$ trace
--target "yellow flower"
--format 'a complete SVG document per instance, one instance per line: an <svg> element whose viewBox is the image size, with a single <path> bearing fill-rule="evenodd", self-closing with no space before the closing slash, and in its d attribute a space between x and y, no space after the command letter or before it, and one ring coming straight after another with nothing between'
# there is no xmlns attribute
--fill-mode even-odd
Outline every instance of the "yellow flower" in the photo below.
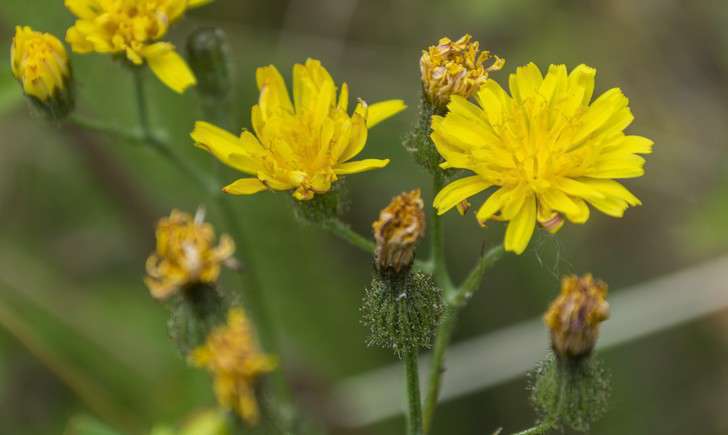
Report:
<svg viewBox="0 0 728 435"><path fill-rule="evenodd" d="M625 135L623 131L633 120L627 99L619 89L613 88L590 103L594 87L596 70L581 64L568 75L565 65L551 65L545 78L534 64L529 64L510 76L510 97L494 80L488 80L476 94L477 106L461 97L453 97L445 117L432 117L433 139L438 151L445 160L440 167L467 169L475 173L445 186L437 195L434 202L439 214L443 214L462 201L491 187L497 188L477 211L476 218L482 226L490 219L509 221L504 244L506 250L520 254L525 250L533 234L536 220L552 233L559 229L564 217L573 223L585 223L589 217L589 204L607 215L621 218L627 207L639 205L640 201L621 184L613 179L640 177L643 173L644 159L638 155L651 153L653 141L640 136Z"/></svg>
<svg viewBox="0 0 728 435"><path fill-rule="evenodd" d="M337 88L331 76L318 60L309 59L302 65L297 63L293 68L293 103L290 98L282 76L273 65L257 69L257 82L260 93L258 104L252 107L252 123L255 135L246 130L238 137L206 122L197 122L191 136L201 148L205 149L226 165L256 177L239 179L223 189L227 193L238 195L252 194L268 189L283 191L294 190L293 195L297 200L309 200L316 194L328 192L339 176L385 167L390 160L372 159L349 161L362 151L365 145L369 128L403 110L405 106L401 100L390 100L369 106L360 100L352 115L348 115L349 91L346 82L341 86L337 100Z"/></svg>
<svg viewBox="0 0 728 435"><path fill-rule="evenodd" d="M438 44L423 51L420 62L421 77L425 94L432 105L443 107L449 102L452 95L458 95L469 99L488 78L489 72L500 70L505 65L505 60L491 55L489 51L479 51L479 45L477 41L471 42L472 37L467 34L454 42L445 36L439 40ZM487 67L483 64L493 57L493 63Z"/></svg>
<svg viewBox="0 0 728 435"><path fill-rule="evenodd" d="M68 93L71 76L71 71L66 50L60 40L51 34L33 31L30 27L17 26L11 49L11 67L13 75L21 82L25 94L37 98L42 104L52 99L62 98L62 94Z"/></svg>
<svg viewBox="0 0 728 435"><path fill-rule="evenodd" d="M230 260L235 248L234 243L228 235L221 235L218 246L214 246L215 234L213 227L204 221L204 212L199 209L194 218L188 214L174 209L168 217L162 218L157 225L156 234L156 252L148 258L146 264L147 276L145 281L153 297L160 299L166 299L182 287L199 283L212 284L218 280L222 263Z"/></svg>
<svg viewBox="0 0 728 435"><path fill-rule="evenodd" d="M135 65L142 65L145 61L157 77L168 87L179 93L196 83L196 79L184 60L176 51L172 43L157 41L167 33L170 25L182 17L188 9L200 6L210 2L205 0L65 0L66 7L78 18L74 26L68 29L66 37L74 52L83 53L97 52L101 53L122 54Z"/></svg>
<svg viewBox="0 0 728 435"><path fill-rule="evenodd" d="M189 358L191 363L198 367L205 368L213 375L216 395L219 403L224 407L237 413L243 420L252 425L256 424L259 418L259 412L254 389L256 379L262 375L273 371L277 365L276 358L261 352L255 341L252 328L242 308L232 308L228 314L227 324L216 328L209 335L205 344L192 351Z"/></svg>
<svg viewBox="0 0 728 435"><path fill-rule="evenodd" d="M413 191L400 194L394 198L386 208L381 211L378 219L372 225L376 243L375 258L378 270L393 269L398 273L402 268L411 266L414 257L416 243L425 235L425 218L423 209L424 205L419 188Z"/></svg>
<svg viewBox="0 0 728 435"><path fill-rule="evenodd" d="M577 358L587 355L594 349L599 333L599 325L609 317L609 305L606 301L607 291L607 284L600 280L595 281L590 273L581 277L573 275L562 278L560 295L553 302L544 317L545 322L551 332L552 345L557 355Z"/></svg>

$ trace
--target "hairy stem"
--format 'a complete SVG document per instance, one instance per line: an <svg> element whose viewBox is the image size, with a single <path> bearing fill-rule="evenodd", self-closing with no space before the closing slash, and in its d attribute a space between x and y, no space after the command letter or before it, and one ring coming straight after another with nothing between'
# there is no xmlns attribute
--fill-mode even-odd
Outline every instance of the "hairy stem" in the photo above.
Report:
<svg viewBox="0 0 728 435"><path fill-rule="evenodd" d="M322 226L327 230L336 236L346 241L352 245L368 253L373 253L375 248L374 242L353 230L350 226L339 219L335 218L328 221Z"/></svg>
<svg viewBox="0 0 728 435"><path fill-rule="evenodd" d="M419 381L418 360L417 351L414 349L407 349L404 353L404 361L406 381L406 393L408 401L407 430L407 435L422 435L422 415L420 394Z"/></svg>
<svg viewBox="0 0 728 435"><path fill-rule="evenodd" d="M453 285L447 267L444 246L444 231L441 218L433 208L431 208L432 229L431 236L431 255L433 266L433 276L438 285L442 287L446 296L453 291ZM433 193L435 194L441 190L444 184L444 177L441 172L437 172L433 177Z"/></svg>

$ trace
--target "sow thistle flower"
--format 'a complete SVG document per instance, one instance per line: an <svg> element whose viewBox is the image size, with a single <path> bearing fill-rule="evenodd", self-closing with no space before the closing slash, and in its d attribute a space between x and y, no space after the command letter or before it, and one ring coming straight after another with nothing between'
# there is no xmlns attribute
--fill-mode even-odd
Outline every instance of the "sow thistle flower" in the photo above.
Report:
<svg viewBox="0 0 728 435"><path fill-rule="evenodd" d="M213 330L207 338L205 344L192 351L189 358L191 363L197 367L206 368L214 378L214 387L218 401L222 406L235 412L246 422L252 426L259 421L259 411L255 395L255 382L262 375L273 371L277 365L277 361L273 356L262 353L255 341L252 327L243 310L238 307L229 311L226 325L220 326Z"/></svg>
<svg viewBox="0 0 728 435"><path fill-rule="evenodd" d="M11 49L11 69L14 76L21 84L24 92L33 102L47 111L51 116L62 117L72 110L74 104L71 86L72 74L66 50L60 40L51 34L38 32L27 26L17 26Z"/></svg>
<svg viewBox="0 0 728 435"><path fill-rule="evenodd" d="M219 243L215 246L215 232L211 224L204 222L204 212L201 208L194 217L178 210L173 210L169 217L162 218L157 225L156 234L156 251L146 261L147 276L145 282L154 298L166 299L183 287L198 284L213 284L217 282L221 269L221 264L232 261L235 246L231 237L225 234L220 237Z"/></svg>
<svg viewBox="0 0 728 435"><path fill-rule="evenodd" d="M212 0L65 0L66 7L78 18L76 22L67 32L66 38L75 52L82 53L98 52L123 55L134 65L148 64L153 73L167 86L176 92L181 93L190 86L196 84L196 79L184 60L176 51L173 44L159 41L167 32L170 26L182 17L187 10L210 2Z"/></svg>
<svg viewBox="0 0 728 435"><path fill-rule="evenodd" d="M369 106L360 99L351 115L348 114L349 90L347 83L342 84L337 96L337 87L329 73L318 60L310 59L293 67L293 102L278 70L272 65L257 69L257 84L260 92L259 101L252 109L252 124L255 134L245 131L238 137L206 122L197 122L191 136L199 146L212 154L224 164L255 177L239 179L223 189L227 194L248 195L269 189L281 191L293 190L293 196L298 200L310 200L317 194L327 193L340 176L381 168L389 163L389 159L369 159L350 161L364 149L369 128L403 110L405 106L402 100L390 100Z"/></svg>
<svg viewBox="0 0 728 435"><path fill-rule="evenodd" d="M574 275L563 277L561 284L561 292L551 305L544 317L545 322L551 332L552 345L556 354L563 357L578 358L588 355L593 349L597 341L600 323L606 320L609 316L609 305L606 300L607 292L607 284L602 281L594 280L590 273L580 278Z"/></svg>
<svg viewBox="0 0 728 435"><path fill-rule="evenodd" d="M466 34L455 42L446 37L441 38L437 44L423 51L420 61L420 67L424 93L431 104L437 107L445 107L453 95L458 95L469 99L488 78L489 73L500 70L505 65L505 60L493 55L488 51L479 51L479 42L473 41L471 36ZM484 65L492 58L492 63L488 66Z"/></svg>
<svg viewBox="0 0 728 435"><path fill-rule="evenodd" d="M477 104L473 104L462 97L453 96L446 117L432 117L433 140L444 161L440 167L466 169L476 174L455 181L444 187L437 195L434 202L439 214L443 214L468 198L492 187L496 188L477 212L476 217L481 226L489 220L509 221L505 238L505 249L520 254L527 248L537 221L550 232L557 232L565 218L574 223L585 223L591 214L587 204L610 216L622 217L626 207L640 205L640 200L614 179L640 177L643 173L644 158L638 155L651 153L653 141L640 136L625 135L624 130L634 120L627 99L618 87L608 90L591 103L597 70L581 64L568 75L565 65L551 65L546 76L532 63L510 75L510 96L494 80L488 80L475 95Z"/></svg>

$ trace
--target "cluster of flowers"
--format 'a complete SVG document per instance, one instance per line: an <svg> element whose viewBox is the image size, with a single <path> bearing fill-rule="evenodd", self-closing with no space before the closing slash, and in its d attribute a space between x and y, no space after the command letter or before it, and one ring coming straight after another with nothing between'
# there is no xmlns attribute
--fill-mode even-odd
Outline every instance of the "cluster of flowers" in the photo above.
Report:
<svg viewBox="0 0 728 435"><path fill-rule="evenodd" d="M504 60L481 49L467 34L455 42L446 37L422 52L420 69L424 99L434 115L427 120L428 144L436 149L439 167L451 179L436 195L432 205L440 215L454 208L466 213L470 198L488 190L487 197L474 214L481 227L490 221L508 221L503 248L519 255L526 250L537 225L554 234L567 220L581 225L589 219L591 207L613 217L621 217L629 206L639 205L641 201L617 180L642 176L645 158L652 148L652 140L623 132L634 121L626 96L615 87L594 98L596 69L582 64L570 71L563 65L550 65L545 75L534 63L522 66L509 76L508 91L488 75L503 68ZM330 192L342 176L386 167L389 159L355 159L365 148L369 129L407 108L401 99L369 104L360 99L351 110L348 83L338 85L318 60L309 59L293 66L291 94L280 72L272 65L257 69L258 103L251 108L252 131L235 134L207 122L197 122L191 134L194 143L224 164L246 175L221 188L230 195L250 195L267 190L286 191L303 203ZM179 93L196 84L196 77L171 43L162 41L170 26L190 9L209 2L200 0L66 0L66 6L78 19L65 36L74 53L110 53L136 66L145 65L168 87ZM216 245L214 231L204 218L174 211L157 226L157 250L147 261L147 284L153 296L164 301L191 286L217 284L222 264L231 260L235 247L231 237L223 235ZM237 307L230 310L226 323L211 331L205 343L190 353L190 361L213 372L219 401L253 424L259 418L252 387L257 376L275 370L276 360L260 350L243 310ZM18 26L12 45L12 71L28 97L56 117L65 116L73 107L72 70L64 45L54 36ZM546 315L554 348L562 354L578 355L591 352L600 322L607 318L606 286L587 277L564 279L562 294ZM378 266L398 272L412 264L415 242L424 235L424 202L417 190L396 198L374 225Z"/></svg>

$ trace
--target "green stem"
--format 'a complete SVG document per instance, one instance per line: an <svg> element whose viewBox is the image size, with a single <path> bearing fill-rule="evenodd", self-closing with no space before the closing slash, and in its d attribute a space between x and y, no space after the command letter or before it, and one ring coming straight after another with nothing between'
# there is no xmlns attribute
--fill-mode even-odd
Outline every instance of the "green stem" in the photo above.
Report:
<svg viewBox="0 0 728 435"><path fill-rule="evenodd" d="M375 243L353 230L349 225L343 222L338 217L327 221L323 226L327 230L338 237L348 242L352 245L368 253L373 253L375 248Z"/></svg>
<svg viewBox="0 0 728 435"><path fill-rule="evenodd" d="M407 349L404 353L404 362L406 381L406 394L408 399L407 432L408 435L422 435L422 415L420 393L419 382L418 359L417 351L414 349Z"/></svg>
<svg viewBox="0 0 728 435"><path fill-rule="evenodd" d="M461 286L445 293L444 299L445 307L443 316L437 329L432 357L432 367L430 372L424 408L424 434L429 433L436 409L444 371L445 353L450 342L460 309L464 306L468 298L479 286L485 273L503 254L502 245L498 245L480 257L478 262L469 274Z"/></svg>

